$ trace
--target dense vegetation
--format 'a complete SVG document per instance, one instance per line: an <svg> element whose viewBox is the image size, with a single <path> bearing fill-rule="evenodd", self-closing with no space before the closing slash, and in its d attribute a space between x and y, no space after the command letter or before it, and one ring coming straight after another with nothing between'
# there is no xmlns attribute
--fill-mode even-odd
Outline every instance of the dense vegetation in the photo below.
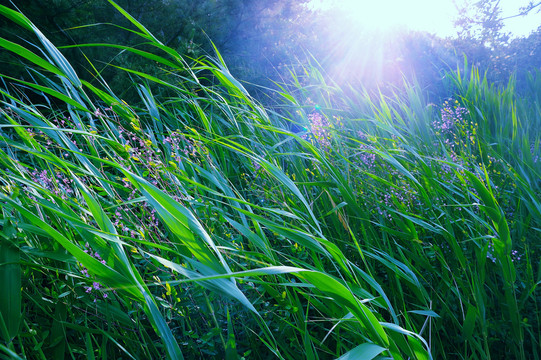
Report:
<svg viewBox="0 0 541 360"><path fill-rule="evenodd" d="M527 37L513 37L505 32L500 0L455 1L461 12L455 20L457 36L443 39L433 34L401 30L399 36L386 36L351 22L351 15L339 8L319 9L310 6L310 0L181 0L118 0L117 3L148 29L161 42L183 56L193 58L214 54L214 46L219 50L231 73L240 80L253 97L264 103L271 94L260 86L273 87L272 81L280 82L289 77L289 67L299 63L308 64L307 59L315 58L322 69L337 81L346 80L356 88L360 85L371 89L377 86L384 91L389 87L401 87L403 77L413 80L438 99L449 95L441 80L446 71L451 71L464 64L464 55L483 72L488 69L488 80L504 86L513 74L520 89L527 85L527 73L541 67L541 26ZM93 82L95 71L107 79L108 86L119 96L130 103L138 101L137 89L133 81L124 72L116 70L111 64L159 76L156 66L134 54L109 46L81 46L85 44L119 44L145 49L145 41L132 32L123 30L130 27L130 22L103 0L15 0L14 4L37 25L46 37L61 50L81 79ZM8 52L0 52L3 73L28 80L27 67ZM20 43L20 32L9 20L0 17L0 30L4 38ZM540 12L541 3L533 1L522 9L522 14Z"/></svg>
<svg viewBox="0 0 541 360"><path fill-rule="evenodd" d="M231 73L219 53L213 58L188 58L157 39L139 22L113 3L114 9L131 23L128 31L146 47L113 46L152 66L150 73L116 64L116 71L129 75L139 98L129 104L115 93L88 58L92 81L82 79L64 56L27 17L2 5L0 13L24 33L25 45L0 37L0 45L29 69L24 81L3 73L0 113L0 280L0 353L11 358L159 359L164 358L402 359L538 359L541 339L540 293L541 217L541 76L531 72L519 93L512 77L506 86L495 87L473 67L447 74L442 88L448 89L447 99L433 104L417 84L406 84L392 95L341 89L312 66L296 67L289 83L277 85L271 105L262 106Z"/></svg>

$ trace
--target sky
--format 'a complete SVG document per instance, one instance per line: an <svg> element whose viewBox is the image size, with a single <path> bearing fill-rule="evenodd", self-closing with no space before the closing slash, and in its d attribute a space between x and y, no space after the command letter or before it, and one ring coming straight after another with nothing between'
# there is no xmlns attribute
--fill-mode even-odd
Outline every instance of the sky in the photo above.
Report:
<svg viewBox="0 0 541 360"><path fill-rule="evenodd" d="M313 0L314 7L321 7L325 8L335 6L344 10L358 22L379 30L398 30L403 27L413 30L426 31L442 37L452 36L456 34L453 27L453 21L457 16L457 10L452 0ZM541 26L541 13L535 9L527 16L510 19L505 21L504 31L510 32L513 37L527 36L531 32ZM518 14L521 6L526 6L529 0L501 0L502 16L506 17ZM459 5L467 0L455 0Z"/></svg>

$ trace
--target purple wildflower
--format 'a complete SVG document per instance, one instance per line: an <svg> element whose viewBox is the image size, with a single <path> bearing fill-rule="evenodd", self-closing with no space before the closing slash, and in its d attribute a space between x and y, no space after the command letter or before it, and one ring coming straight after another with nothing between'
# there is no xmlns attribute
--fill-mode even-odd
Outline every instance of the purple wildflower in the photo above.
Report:
<svg viewBox="0 0 541 360"><path fill-rule="evenodd" d="M328 129L330 125L328 121L320 114L317 112L313 112L307 117L310 121L311 129L311 133L320 144L325 147L330 147L330 143L331 135Z"/></svg>

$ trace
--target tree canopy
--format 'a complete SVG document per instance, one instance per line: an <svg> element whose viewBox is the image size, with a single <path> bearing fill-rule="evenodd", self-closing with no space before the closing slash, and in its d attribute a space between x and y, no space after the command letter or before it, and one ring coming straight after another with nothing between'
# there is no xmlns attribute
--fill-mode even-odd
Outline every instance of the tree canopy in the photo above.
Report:
<svg viewBox="0 0 541 360"><path fill-rule="evenodd" d="M307 5L310 1L266 0L243 1L239 0L119 0L118 4L148 28L164 45L172 47L189 59L195 59L203 55L213 55L216 48L226 60L231 72L247 83L267 87L289 75L289 65L315 58L329 75L340 77L340 72L349 71L341 78L368 87L400 83L404 75L410 79L415 78L428 88L435 83L443 71L462 66L465 56L468 62L489 71L493 81L505 82L510 75L515 73L519 80L525 78L527 72L541 68L540 46L541 40L541 28L525 38L513 38L502 30L504 21L499 0L483 0L463 5L455 22L457 37L445 39L419 32L411 32L389 41L381 50L375 51L369 46L371 34L362 35L360 30L343 27L339 33L329 28L329 23L339 24L342 20L336 12L315 11ZM72 45L91 44L121 44L145 50L145 46L130 29L126 19L106 2L99 0L21 0L16 3L56 46L60 48L75 66L80 75L93 81L98 74L107 78L110 85L129 92L132 82L110 65L133 68L150 66L139 62L138 58L116 48L106 47L88 47L73 49ZM19 71L8 71L26 77L26 71L10 54L0 54L0 61ZM532 1L519 10L518 17L540 9L541 3ZM17 31L1 19L0 25L12 40L18 42ZM350 60L345 53L339 46L357 51ZM159 74L159 70L144 68L147 72ZM86 58L95 59L92 64L81 61ZM366 36L368 40L359 41L359 36ZM82 50L86 57L79 56ZM258 87L252 87L257 94Z"/></svg>

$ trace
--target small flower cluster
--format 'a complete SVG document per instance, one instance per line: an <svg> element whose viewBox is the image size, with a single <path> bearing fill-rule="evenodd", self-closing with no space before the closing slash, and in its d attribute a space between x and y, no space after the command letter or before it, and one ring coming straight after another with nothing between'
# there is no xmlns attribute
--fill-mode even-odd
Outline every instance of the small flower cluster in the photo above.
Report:
<svg viewBox="0 0 541 360"><path fill-rule="evenodd" d="M108 116L103 113L102 113L100 108L96 108L96 110L94 112L94 116L97 117L106 117ZM113 111L113 107L111 105L110 107L104 108L104 111Z"/></svg>
<svg viewBox="0 0 541 360"><path fill-rule="evenodd" d="M59 119L55 117L50 121L53 123L58 127L63 128L70 126L71 119L70 117L66 118L61 118Z"/></svg>
<svg viewBox="0 0 541 360"><path fill-rule="evenodd" d="M147 202L143 202L140 206L137 206L131 209L126 205L117 207L112 218L113 225L125 235L129 235L130 237L135 238L139 236L139 229L151 231L156 230L159 225L159 220L157 216L157 210L149 206ZM135 228L135 223L126 217L129 217L129 212L138 219L137 228Z"/></svg>
<svg viewBox="0 0 541 360"><path fill-rule="evenodd" d="M388 192L383 195L383 201L387 207L395 207L394 204L395 201L405 207L409 210L412 210L413 206L419 205L419 201L417 193L411 186L408 182L403 182L400 187L396 188L391 188Z"/></svg>
<svg viewBox="0 0 541 360"><path fill-rule="evenodd" d="M496 258L494 254L494 247L492 242L489 242L488 247L487 258L493 262L494 263L496 262ZM521 260L521 255L518 250L512 250L510 256L511 254L511 261L513 262L517 262Z"/></svg>
<svg viewBox="0 0 541 360"><path fill-rule="evenodd" d="M444 135L451 134L455 128L457 123L458 124L462 123L464 115L468 114L470 112L465 108L460 106L457 100L453 101L445 101L442 108L441 113L441 118L434 121L433 126L436 132L436 135Z"/></svg>
<svg viewBox="0 0 541 360"><path fill-rule="evenodd" d="M93 281L91 286L84 286L85 293L91 294L94 298L95 303L99 297L106 299L108 298L108 294L103 292L104 288L102 284L96 281ZM89 243L85 244L85 248L84 252L95 258L103 264L105 265L106 261L96 252L89 248ZM88 271L88 269L83 266L79 262L80 270L81 274L86 278L90 279L91 277ZM97 295L100 290L100 296Z"/></svg>
<svg viewBox="0 0 541 360"><path fill-rule="evenodd" d="M75 122L73 122L70 116L66 118L59 118L61 119L54 118L50 121L59 128L76 128L81 130L80 126ZM83 150L78 143L75 135L71 132L64 132L70 140L75 146L78 151L82 152ZM46 147L49 148L53 143L50 138L40 131L40 135L47 140ZM66 153L63 155L69 157L69 153Z"/></svg>
<svg viewBox="0 0 541 360"><path fill-rule="evenodd" d="M533 142L530 146L530 152L532 156L533 162L536 163L541 162L541 159L539 153L536 154L534 145Z"/></svg>
<svg viewBox="0 0 541 360"><path fill-rule="evenodd" d="M454 168L452 165L448 164L449 162L467 168L467 166L462 158L457 155L452 148L444 155L439 155L435 157L436 160L431 165L434 171L438 173L442 177L446 177L453 176L454 172ZM447 139L445 143L447 144ZM450 145L451 147L454 145Z"/></svg>
<svg viewBox="0 0 541 360"><path fill-rule="evenodd" d="M522 260L521 259L521 256L519 252L517 251L519 250L512 250L511 253L511 257L513 262L518 261Z"/></svg>
<svg viewBox="0 0 541 360"><path fill-rule="evenodd" d="M128 149L131 158L136 161L139 161L147 167L152 168L159 166L161 163L158 154L161 150L155 150L152 146L152 141L148 139L143 139L133 132L129 131L122 127L120 127L119 132L119 138L124 142L124 146Z"/></svg>
<svg viewBox="0 0 541 360"><path fill-rule="evenodd" d="M50 149L50 148L53 143L51 139L41 130L40 129L37 133L31 128L26 128L26 131L31 138L38 140L43 140L45 144L43 144L46 149Z"/></svg>
<svg viewBox="0 0 541 360"><path fill-rule="evenodd" d="M390 221L392 221L392 215L388 213L389 212L385 209L382 209L379 205L372 211L378 212L376 213L383 217L389 220Z"/></svg>
<svg viewBox="0 0 541 360"><path fill-rule="evenodd" d="M192 140L188 139L182 134L178 132L174 131L171 135L164 138L164 142L169 143L172 151L171 156L176 160L180 160L179 153L183 153L187 157L191 156L196 158L197 154L196 144Z"/></svg>
<svg viewBox="0 0 541 360"><path fill-rule="evenodd" d="M117 208L115 211L114 215L115 215L113 219L114 219L113 225L116 227L117 227L121 226L123 231L128 231L128 228L124 225L122 221L123 219L122 213L120 212L121 208Z"/></svg>
<svg viewBox="0 0 541 360"><path fill-rule="evenodd" d="M126 178L122 178L122 180L123 188L127 190L131 190L130 193L130 194L127 199L127 201L133 200L134 199L137 192L137 189L134 189L130 181Z"/></svg>
<svg viewBox="0 0 541 360"><path fill-rule="evenodd" d="M308 117L310 124L310 130L316 141L320 143L324 147L330 147L331 135L329 131L329 127L330 125L326 118L324 118L321 114L317 112L312 112Z"/></svg>
<svg viewBox="0 0 541 360"><path fill-rule="evenodd" d="M261 165L257 162L253 160L251 161L252 163L252 165L256 173L257 172L258 172L261 167Z"/></svg>
<svg viewBox="0 0 541 360"><path fill-rule="evenodd" d="M360 146L361 150L365 150L364 152L360 153L358 159L361 164L363 164L367 171L374 171L376 166L376 154L372 153L366 151L366 147L363 145Z"/></svg>
<svg viewBox="0 0 541 360"><path fill-rule="evenodd" d="M496 258L494 254L494 248L492 242L489 242L488 247L487 258L493 262L494 263L496 262Z"/></svg>
<svg viewBox="0 0 541 360"><path fill-rule="evenodd" d="M370 146L366 144L362 143L359 147L361 151L358 155L358 162L364 170L370 171L374 171L376 166L376 155L370 152ZM357 134L358 138L364 141L369 141L368 136L360 130Z"/></svg>
<svg viewBox="0 0 541 360"><path fill-rule="evenodd" d="M66 198L74 193L72 186L73 180L64 176L63 173L57 171L54 175L50 175L47 170L37 171L39 170L34 170L31 174L31 179L35 182L40 184L44 188L52 192L56 195L60 197L65 200Z"/></svg>

